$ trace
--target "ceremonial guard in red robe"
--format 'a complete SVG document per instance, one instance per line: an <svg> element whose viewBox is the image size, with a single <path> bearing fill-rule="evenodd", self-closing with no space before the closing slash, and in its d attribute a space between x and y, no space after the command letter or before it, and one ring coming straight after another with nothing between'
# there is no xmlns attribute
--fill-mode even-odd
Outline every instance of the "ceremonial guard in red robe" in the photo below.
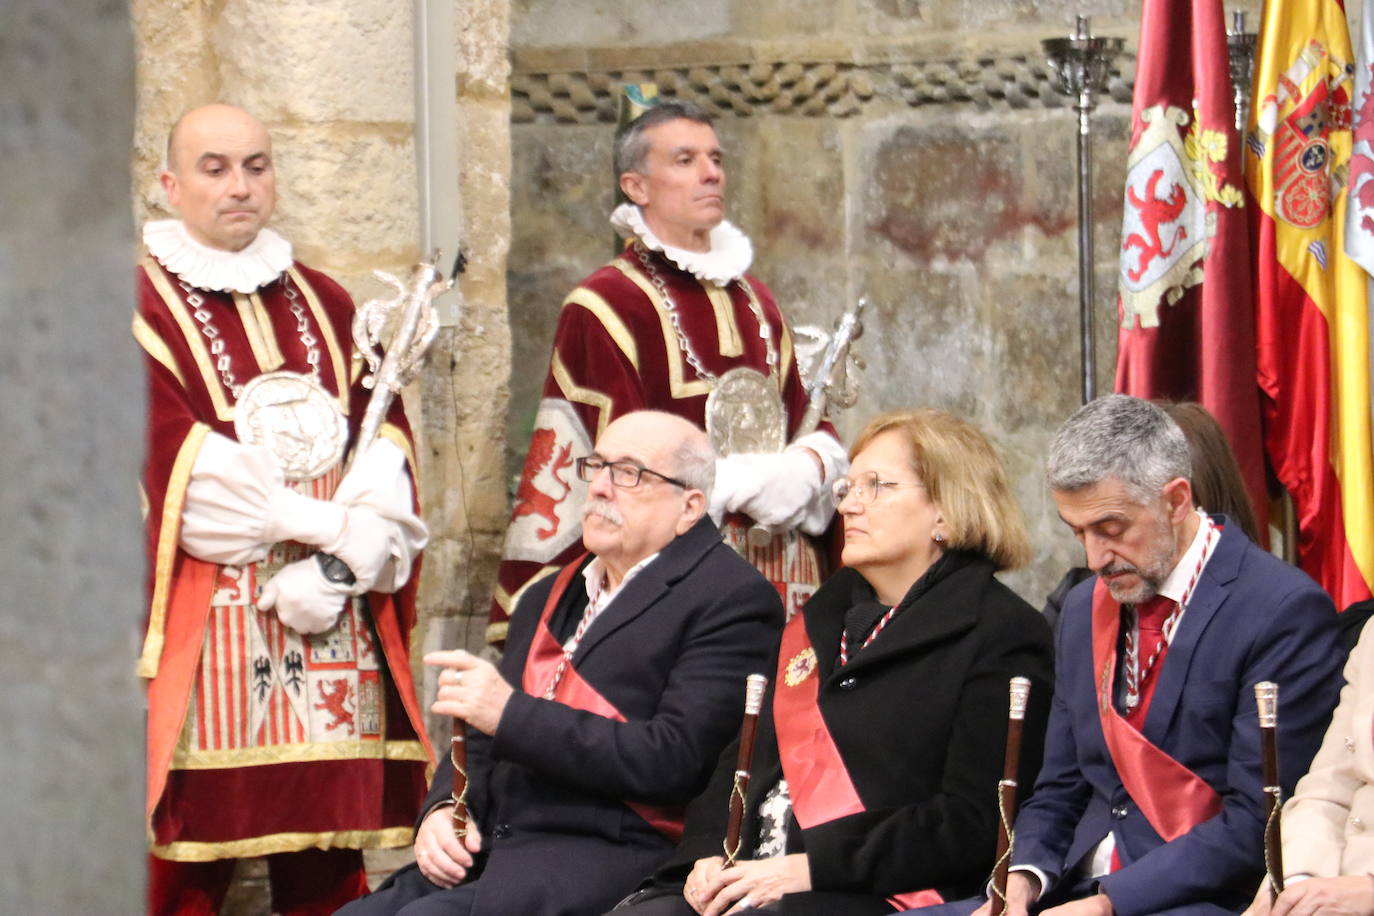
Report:
<svg viewBox="0 0 1374 916"><path fill-rule="evenodd" d="M622 252L576 287L563 302L550 363L506 539L488 634L493 643L505 640L507 618L523 589L572 561L580 543L579 511L586 488L570 470L610 422L632 410L655 409L680 415L708 431L720 458L711 510L731 543L777 586L790 615L797 610L819 585L824 562L811 537L823 533L831 521L830 485L847 470L848 461L830 423L806 424L807 394L799 377L790 330L768 287L747 272L754 252L747 236L723 218L725 174L710 117L693 105L668 101L652 108L617 135L615 167L628 202L613 212L611 223L627 242Z"/></svg>
<svg viewBox="0 0 1374 916"><path fill-rule="evenodd" d="M362 452L353 448L368 401L349 342L354 305L339 284L294 260L289 242L265 227L276 199L269 139L261 124L239 109L217 104L188 113L173 130L163 188L182 218L145 225L133 332L145 355L149 381L148 449L145 481L150 602L138 672L148 683L147 823L151 848L150 913L216 913L238 858L268 855L275 913L327 913L367 890L361 849L407 844L431 758L409 669L407 638L414 621L414 582L427 532L417 513L413 443L399 401L393 403L375 441Z"/></svg>

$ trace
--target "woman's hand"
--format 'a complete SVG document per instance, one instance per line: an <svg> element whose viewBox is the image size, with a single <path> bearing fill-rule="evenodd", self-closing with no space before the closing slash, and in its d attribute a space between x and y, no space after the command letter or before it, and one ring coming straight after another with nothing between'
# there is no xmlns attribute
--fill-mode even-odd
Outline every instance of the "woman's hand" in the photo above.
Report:
<svg viewBox="0 0 1374 916"><path fill-rule="evenodd" d="M811 883L808 860L804 853L760 860L742 861L728 868L720 868L721 859L699 860L698 868L709 862L717 863L713 879L709 873L709 866L702 869L703 885L692 888L699 894L695 900L689 896L688 901L702 916L721 916L775 903L785 894L810 891ZM698 869L694 868L689 884L698 876Z"/></svg>
<svg viewBox="0 0 1374 916"><path fill-rule="evenodd" d="M442 888L452 888L464 880L474 861L474 855L481 849L481 837L474 822L469 819L465 836L461 842L453 832L453 806L440 806L426 816L417 832L414 848L417 863L421 872L428 880Z"/></svg>
<svg viewBox="0 0 1374 916"><path fill-rule="evenodd" d="M712 894L709 890L718 886L720 873L723 868L723 858L719 856L698 859L684 884L683 893L684 898L694 911L700 914L711 901Z"/></svg>
<svg viewBox="0 0 1374 916"><path fill-rule="evenodd" d="M1374 913L1374 877L1365 875L1306 879L1289 885L1270 907L1268 882L1264 882L1246 914L1253 916L1341 916L1367 916Z"/></svg>

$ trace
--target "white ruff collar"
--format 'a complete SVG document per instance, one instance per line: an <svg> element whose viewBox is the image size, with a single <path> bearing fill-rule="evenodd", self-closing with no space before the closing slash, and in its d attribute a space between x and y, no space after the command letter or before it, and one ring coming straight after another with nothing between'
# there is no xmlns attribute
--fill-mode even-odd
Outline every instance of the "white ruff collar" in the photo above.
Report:
<svg viewBox="0 0 1374 916"><path fill-rule="evenodd" d="M263 228L249 245L240 251L232 252L205 246L192 238L180 220L169 219L147 222L143 228L143 241L150 253L171 272L191 286L209 291L251 293L277 279L294 262L291 243L268 228Z"/></svg>
<svg viewBox="0 0 1374 916"><path fill-rule="evenodd" d="M697 252L665 244L649 229L638 206L625 202L614 210L609 219L613 227L623 238L637 238L648 249L660 252L675 265L699 279L722 287L743 276L752 262L752 243L744 233L728 221L723 220L709 233L710 251Z"/></svg>

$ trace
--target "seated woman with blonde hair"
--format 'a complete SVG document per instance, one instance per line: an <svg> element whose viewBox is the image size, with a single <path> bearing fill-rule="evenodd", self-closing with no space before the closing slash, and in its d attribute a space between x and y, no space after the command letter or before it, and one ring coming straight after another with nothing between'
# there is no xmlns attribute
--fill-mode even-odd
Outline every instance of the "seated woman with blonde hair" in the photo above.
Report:
<svg viewBox="0 0 1374 916"><path fill-rule="evenodd" d="M844 525L843 568L830 578L787 625L759 724L738 863L725 868L721 853L738 748L728 747L706 792L689 809L685 836L669 864L619 907L617 916L719 916L724 913L877 914L972 894L982 887L992 869L997 831L997 785L1002 772L1010 678L1024 675L1034 683L1022 754L1021 784L1030 786L1040 762L1052 680L1053 648L1044 618L993 576L1027 562L1031 550L1020 513L992 445L974 426L942 410L918 409L884 414L868 424L852 446L850 476L836 483L834 497Z"/></svg>

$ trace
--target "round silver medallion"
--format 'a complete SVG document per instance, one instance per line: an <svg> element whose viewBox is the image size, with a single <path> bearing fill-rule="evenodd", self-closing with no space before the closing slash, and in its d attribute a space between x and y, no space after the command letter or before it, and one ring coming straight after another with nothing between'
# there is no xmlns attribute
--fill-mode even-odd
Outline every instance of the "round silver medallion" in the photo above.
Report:
<svg viewBox="0 0 1374 916"><path fill-rule="evenodd" d="M713 446L720 456L738 453L774 453L782 451L786 444L785 414L781 397L776 385L766 376L754 369L741 367L730 370L719 377L708 397L706 405L706 430Z"/></svg>
<svg viewBox="0 0 1374 916"><path fill-rule="evenodd" d="M314 378L298 373L279 371L260 375L244 385L236 404L235 431L240 443L266 446L275 456L286 478L293 481L310 480L318 477L340 460L346 443L347 427L342 411L335 398Z"/></svg>

